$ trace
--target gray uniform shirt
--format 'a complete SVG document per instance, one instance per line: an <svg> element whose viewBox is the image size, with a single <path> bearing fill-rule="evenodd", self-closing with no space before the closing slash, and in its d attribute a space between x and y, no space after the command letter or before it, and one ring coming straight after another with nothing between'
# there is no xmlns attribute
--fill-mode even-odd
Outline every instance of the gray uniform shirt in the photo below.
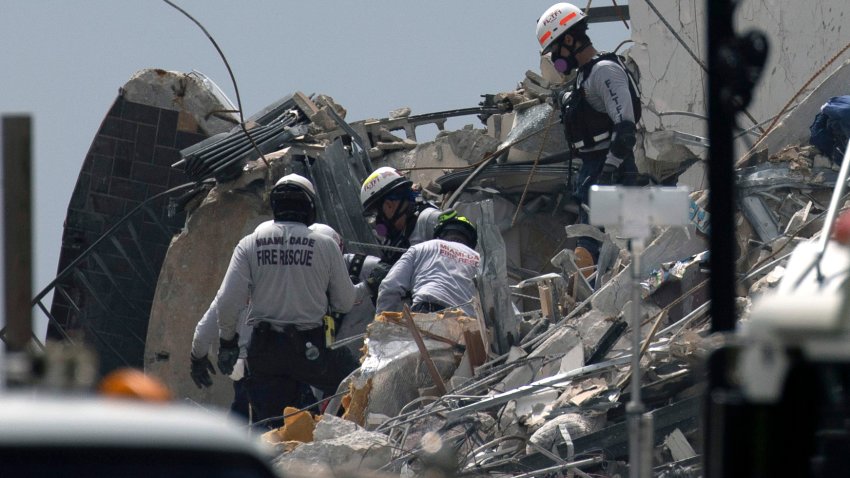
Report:
<svg viewBox="0 0 850 478"><path fill-rule="evenodd" d="M416 223L409 239L410 245L415 245L431 239L433 239L433 233L438 221L439 216L444 212L436 208L430 207L421 211L418 216Z"/></svg>
<svg viewBox="0 0 850 478"><path fill-rule="evenodd" d="M340 340L360 334L365 332L368 325L374 319L375 313L375 307L371 299L369 289L365 282L368 278L371 271L380 260L378 257L367 255L359 274L358 283L354 286L357 292L354 304L350 311L346 313L341 325L338 325L336 339ZM345 263L349 265L355 254L345 254ZM353 350L359 349L359 345L353 348Z"/></svg>
<svg viewBox="0 0 850 478"><path fill-rule="evenodd" d="M602 60L595 64L584 83L585 97L591 107L597 111L607 113L614 124L626 121L635 122L634 111L630 92L628 75L618 63L610 60ZM609 148L611 140L604 140L599 143L581 151L596 151ZM609 154L606 160L612 164L618 165L623 161ZM576 81L581 82L581 76Z"/></svg>
<svg viewBox="0 0 850 478"><path fill-rule="evenodd" d="M476 251L462 244L438 239L433 239L410 247L393 266L386 277L380 285L376 308L377 312L402 310L402 301L404 296L411 291L414 305L423 302L431 302L452 307L459 306L467 315L474 316L475 312L470 302L475 295L474 277L478 271L480 256Z"/></svg>
<svg viewBox="0 0 850 478"><path fill-rule="evenodd" d="M200 358L208 354L212 345L217 342L219 338L218 329L218 318L217 314L218 308L213 305L206 312L196 326L192 342L192 349L191 353L193 357ZM251 327L247 325L247 318L249 309L246 305L239 313L238 324L238 332L240 336L238 342L240 350L239 358L243 358L247 357L247 348L250 341L251 331Z"/></svg>
<svg viewBox="0 0 850 478"><path fill-rule="evenodd" d="M221 286L210 308L216 308L220 337L229 340L236 333L239 310L251 299L251 306L246 320L250 326L262 320L277 325L294 324L300 329L307 329L323 325L322 318L329 309L344 313L352 307L355 297L355 290L349 279L339 246L331 238L312 231L302 223L266 221L237 244Z"/></svg>

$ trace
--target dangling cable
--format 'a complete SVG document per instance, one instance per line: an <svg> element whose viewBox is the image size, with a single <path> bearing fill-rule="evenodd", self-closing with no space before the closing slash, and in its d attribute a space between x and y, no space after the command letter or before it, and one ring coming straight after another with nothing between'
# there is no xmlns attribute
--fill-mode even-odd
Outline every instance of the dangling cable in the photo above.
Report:
<svg viewBox="0 0 850 478"><path fill-rule="evenodd" d="M260 150L252 137L246 128L240 94L235 77L229 64L223 52L217 43L204 26L187 12L169 0L162 0L183 14L199 27L211 42L216 49L222 59L230 77L235 91L241 128L262 160L265 164L268 172L270 172L269 162Z"/></svg>

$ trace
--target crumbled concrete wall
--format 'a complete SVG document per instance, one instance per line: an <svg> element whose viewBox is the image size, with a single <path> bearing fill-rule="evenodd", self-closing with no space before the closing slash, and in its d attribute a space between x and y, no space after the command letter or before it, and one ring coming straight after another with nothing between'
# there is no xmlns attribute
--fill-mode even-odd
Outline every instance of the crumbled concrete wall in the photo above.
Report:
<svg viewBox="0 0 850 478"><path fill-rule="evenodd" d="M223 184L213 189L200 206L189 216L184 231L174 238L169 248L160 273L148 328L144 361L146 372L163 380L177 397L188 397L197 402L228 406L233 396L232 380L220 374L213 375L214 386L200 391L189 377L190 364L189 355L194 329L214 298L226 271L233 249L240 239L249 233L260 223L270 218L270 212L262 199L262 190L230 190L230 184ZM211 358L215 363L215 354Z"/></svg>
<svg viewBox="0 0 850 478"><path fill-rule="evenodd" d="M136 72L123 87L122 92L127 100L160 108L181 111L180 121L195 123L199 129L209 135L228 130L238 125L238 116L234 113L221 113L223 97L216 94L216 90L210 79L195 73L186 74L158 69L145 69Z"/></svg>
<svg viewBox="0 0 850 478"><path fill-rule="evenodd" d="M810 77L848 42L845 24L850 18L850 3L843 0L827 0L803 6L795 2L777 2L770 0L741 2L736 12L736 31L741 32L754 28L764 32L769 38L770 53L761 80L756 88L753 102L747 109L757 121L764 121L775 115ZM707 123L702 119L681 115L659 115L676 111L707 115L707 77L703 70L644 1L629 4L633 29L632 38L635 42L629 53L639 67L644 108L642 121L648 134L643 143L648 158L656 158L662 152L651 141L654 134L665 129L676 130L700 136L707 137ZM655 6L703 63L707 64L705 2L689 2L656 2ZM706 186L704 172L696 168L682 178L680 182L699 188ZM738 123L745 128L752 126L752 122L740 114ZM705 150L693 149L697 154L705 155ZM835 91L835 95L848 93L846 86L844 91ZM739 156L747 151L739 150ZM827 71L834 70L837 64Z"/></svg>

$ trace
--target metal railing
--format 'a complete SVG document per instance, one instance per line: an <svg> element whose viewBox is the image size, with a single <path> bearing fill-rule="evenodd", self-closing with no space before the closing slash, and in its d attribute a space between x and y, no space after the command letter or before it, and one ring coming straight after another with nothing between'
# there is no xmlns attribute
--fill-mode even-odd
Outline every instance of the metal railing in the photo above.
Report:
<svg viewBox="0 0 850 478"><path fill-rule="evenodd" d="M31 307L39 309L61 338L71 344L76 344L68 326L54 315L44 301L50 293L58 294L72 311L84 315L86 307L95 307L112 316L118 317L110 300L116 298L135 316L146 317L150 312L142 309L128 294L128 290L119 283L127 277L119 278L114 270L117 259L121 266L126 266L123 272L130 275L129 280L153 292L160 272L152 267L138 230L130 220L144 214L170 239L173 234L151 207L156 201L182 191L201 187L205 182L193 182L177 186L152 196L136 206L111 226L75 258L45 287L31 300ZM110 351L121 362L127 365L132 361L126 357L126 351L119 350L104 332L89 324L83 322L78 325L105 349ZM79 298L74 298L62 283L71 278L93 299L93 303L82 305ZM128 324L121 322L121 326L132 340L144 345L145 338L138 335ZM110 289L104 290L94 283L87 274L94 272L103 277ZM119 233L126 234L134 250L128 250L119 238ZM36 348L43 349L43 344L33 332L32 343ZM0 340L6 342L5 327L0 332ZM112 260L112 270L109 266L106 255Z"/></svg>

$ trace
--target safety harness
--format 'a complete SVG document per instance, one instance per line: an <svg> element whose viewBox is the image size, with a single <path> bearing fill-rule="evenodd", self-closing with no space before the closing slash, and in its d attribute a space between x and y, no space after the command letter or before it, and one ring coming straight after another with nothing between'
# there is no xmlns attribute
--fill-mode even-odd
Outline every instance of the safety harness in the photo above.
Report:
<svg viewBox="0 0 850 478"><path fill-rule="evenodd" d="M576 78L577 86L576 90L568 99L561 112L567 140L574 154L581 149L593 147L601 142L611 138L615 125L606 112L600 112L593 108L587 100L584 85L594 66L601 61L608 60L615 62L624 70L628 77L629 88L636 124L641 116L641 106L636 82L631 72L625 66L621 57L614 53L601 53L580 68Z"/></svg>

